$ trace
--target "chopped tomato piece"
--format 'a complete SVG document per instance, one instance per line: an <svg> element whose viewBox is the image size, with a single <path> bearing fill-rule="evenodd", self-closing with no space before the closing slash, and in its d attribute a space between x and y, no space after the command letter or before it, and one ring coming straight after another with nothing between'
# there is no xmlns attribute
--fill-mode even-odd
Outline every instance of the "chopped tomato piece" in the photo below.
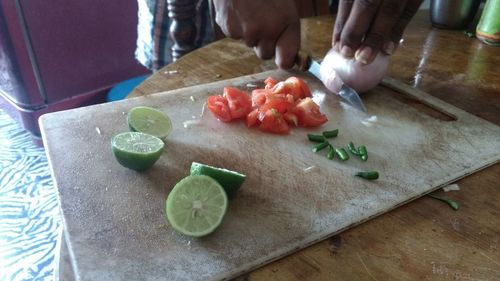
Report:
<svg viewBox="0 0 500 281"><path fill-rule="evenodd" d="M258 126L260 130L272 133L281 134L287 134L291 126L297 126L314 127L319 126L328 121L327 117L321 113L318 105L310 98L311 92L305 81L297 77L290 77L283 81L279 81L269 76L264 82L266 87L262 89L254 89L250 95L243 91L232 87L226 87L222 96L212 96L208 97L208 108L218 119L224 122L228 122L235 119L245 118L247 127Z"/></svg>
<svg viewBox="0 0 500 281"><path fill-rule="evenodd" d="M291 125L298 126L298 118L296 114L295 113L287 112L283 114L284 119Z"/></svg>
<svg viewBox="0 0 500 281"><path fill-rule="evenodd" d="M220 120L224 122L228 122L232 120L230 110L229 108L227 99L224 97L219 95L217 96L209 96L208 99L207 103L208 105L208 109Z"/></svg>
<svg viewBox="0 0 500 281"><path fill-rule="evenodd" d="M285 81L279 81L271 90L273 95L274 94L292 94L292 90L290 87L291 85L284 82ZM294 96L295 98L295 95Z"/></svg>
<svg viewBox="0 0 500 281"><path fill-rule="evenodd" d="M259 109L256 108L247 115L246 119L246 123L247 127L251 127L255 125L259 122L260 122L258 118L259 116Z"/></svg>
<svg viewBox="0 0 500 281"><path fill-rule="evenodd" d="M276 95L279 94L287 95L291 95L295 98L293 99L296 100L302 98L302 89L296 84L291 83L293 82L281 81L272 88L272 93Z"/></svg>
<svg viewBox="0 0 500 281"><path fill-rule="evenodd" d="M266 101L267 97L270 93L270 91L265 89L255 89L252 91L252 95L251 99L252 103L252 107L255 107L263 105Z"/></svg>
<svg viewBox="0 0 500 281"><path fill-rule="evenodd" d="M265 113L263 117L262 122L258 128L264 131L279 134L287 134L289 131L289 127L287 123L283 118L283 117L277 110L273 109L268 109Z"/></svg>
<svg viewBox="0 0 500 281"><path fill-rule="evenodd" d="M298 120L300 125L307 127L314 127L319 126L327 122L328 120L326 116L320 112L319 107L311 98L307 97L299 101L296 106Z"/></svg>
<svg viewBox="0 0 500 281"><path fill-rule="evenodd" d="M297 77L292 77L294 76L287 78L285 81L285 83L289 83L293 85L292 87L295 88L300 89L301 92L300 97L303 98L307 97L311 97L311 93L310 89L306 83L305 82L305 81Z"/></svg>
<svg viewBox="0 0 500 281"><path fill-rule="evenodd" d="M264 80L265 85L265 89L272 89L278 82L277 80L272 77L269 77Z"/></svg>
<svg viewBox="0 0 500 281"><path fill-rule="evenodd" d="M283 96L279 97L275 97L271 99L268 99L265 104L260 107L260 111L265 112L270 109L276 109L280 114L284 114L286 112L290 110L294 107L294 104L289 102L287 98Z"/></svg>
<svg viewBox="0 0 500 281"><path fill-rule="evenodd" d="M236 88L230 87L224 87L224 96L227 100L231 116L232 119L236 119L245 117L252 109L252 102L250 97L244 92Z"/></svg>

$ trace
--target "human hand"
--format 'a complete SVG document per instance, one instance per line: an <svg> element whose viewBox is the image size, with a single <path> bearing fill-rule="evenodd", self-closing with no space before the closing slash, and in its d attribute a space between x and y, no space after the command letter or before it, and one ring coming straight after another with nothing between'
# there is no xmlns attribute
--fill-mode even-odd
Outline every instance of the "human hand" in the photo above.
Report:
<svg viewBox="0 0 500 281"><path fill-rule="evenodd" d="M294 1L286 0L214 0L214 6L216 15L215 20L225 35L232 38L244 40L247 46L254 47L256 54L262 59L270 59L276 55L275 62L281 68L291 68L294 64L296 55L300 47L300 25L298 13Z"/></svg>
<svg viewBox="0 0 500 281"><path fill-rule="evenodd" d="M377 54L381 51L387 55L393 54L396 49L403 34L404 30L414 15L418 10L422 0L340 0L339 7L332 37L332 47L339 52L345 57L349 58L354 56L356 60L364 64L369 64L374 60Z"/></svg>

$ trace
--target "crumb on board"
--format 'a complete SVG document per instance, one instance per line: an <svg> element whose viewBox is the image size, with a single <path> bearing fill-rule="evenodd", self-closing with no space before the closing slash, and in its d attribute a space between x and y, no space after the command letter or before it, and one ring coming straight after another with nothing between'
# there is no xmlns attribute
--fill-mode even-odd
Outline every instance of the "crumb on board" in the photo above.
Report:
<svg viewBox="0 0 500 281"><path fill-rule="evenodd" d="M170 74L168 75L175 74L179 73L179 71L177 70L168 70L163 73L165 74Z"/></svg>
<svg viewBox="0 0 500 281"><path fill-rule="evenodd" d="M184 128L188 128L195 125L199 124L201 120L197 119L193 120L187 120L183 122L183 126Z"/></svg>
<svg viewBox="0 0 500 281"><path fill-rule="evenodd" d="M204 102L204 104L202 106L202 110L200 116L200 118L202 118L204 114L207 103L208 102Z"/></svg>
<svg viewBox="0 0 500 281"><path fill-rule="evenodd" d="M443 191L445 192L454 191L459 191L460 189L459 185L457 184L450 184L450 185L443 187Z"/></svg>
<svg viewBox="0 0 500 281"><path fill-rule="evenodd" d="M193 102L194 102L197 100L193 97L195 96L190 96L190 100Z"/></svg>
<svg viewBox="0 0 500 281"><path fill-rule="evenodd" d="M101 131L99 127L95 127L96 132L100 135L101 135Z"/></svg>
<svg viewBox="0 0 500 281"><path fill-rule="evenodd" d="M316 168L316 166L314 165L307 167L302 170L306 173L310 172Z"/></svg>

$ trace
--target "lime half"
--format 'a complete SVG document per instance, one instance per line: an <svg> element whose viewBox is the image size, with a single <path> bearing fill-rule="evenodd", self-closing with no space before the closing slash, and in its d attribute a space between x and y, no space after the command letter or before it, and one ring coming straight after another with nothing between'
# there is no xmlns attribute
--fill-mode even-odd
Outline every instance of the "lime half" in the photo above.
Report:
<svg viewBox="0 0 500 281"><path fill-rule="evenodd" d="M162 140L154 136L138 132L125 132L114 136L111 142L112 146L112 150L115 157L120 164L128 168L138 171L142 171L149 168L158 160L162 153L164 148L164 144Z"/></svg>
<svg viewBox="0 0 500 281"><path fill-rule="evenodd" d="M226 212L228 204L228 199L226 194L222 187L213 179L207 176L199 175L195 175L186 177L176 184L168 196L166 202L166 213L168 221L174 229L188 236L199 237L207 235L213 232L221 223Z"/></svg>
<svg viewBox="0 0 500 281"><path fill-rule="evenodd" d="M156 109L149 107L143 106L139 106L131 109L128 113L127 119L130 130L144 133L152 135L162 139L166 138L172 129L172 124L170 118L162 112Z"/></svg>
<svg viewBox="0 0 500 281"><path fill-rule="evenodd" d="M195 162L193 162L191 166L190 173L192 175L205 175L210 177L214 179L223 187L227 194L229 198L233 198L236 192L241 186L246 179L245 175L237 172L221 168L211 166Z"/></svg>

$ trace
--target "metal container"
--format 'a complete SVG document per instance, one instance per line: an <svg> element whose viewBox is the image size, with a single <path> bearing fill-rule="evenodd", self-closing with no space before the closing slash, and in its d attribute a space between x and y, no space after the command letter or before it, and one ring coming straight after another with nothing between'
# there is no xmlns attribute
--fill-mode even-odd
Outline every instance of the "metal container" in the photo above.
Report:
<svg viewBox="0 0 500 281"><path fill-rule="evenodd" d="M476 30L476 37L482 41L488 44L500 46L500 0L488 0L485 5L483 11L482 15Z"/></svg>
<svg viewBox="0 0 500 281"><path fill-rule="evenodd" d="M480 0L431 0L430 12L431 20L433 26L438 28L449 29L466 29L473 19L478 9L481 2Z"/></svg>

